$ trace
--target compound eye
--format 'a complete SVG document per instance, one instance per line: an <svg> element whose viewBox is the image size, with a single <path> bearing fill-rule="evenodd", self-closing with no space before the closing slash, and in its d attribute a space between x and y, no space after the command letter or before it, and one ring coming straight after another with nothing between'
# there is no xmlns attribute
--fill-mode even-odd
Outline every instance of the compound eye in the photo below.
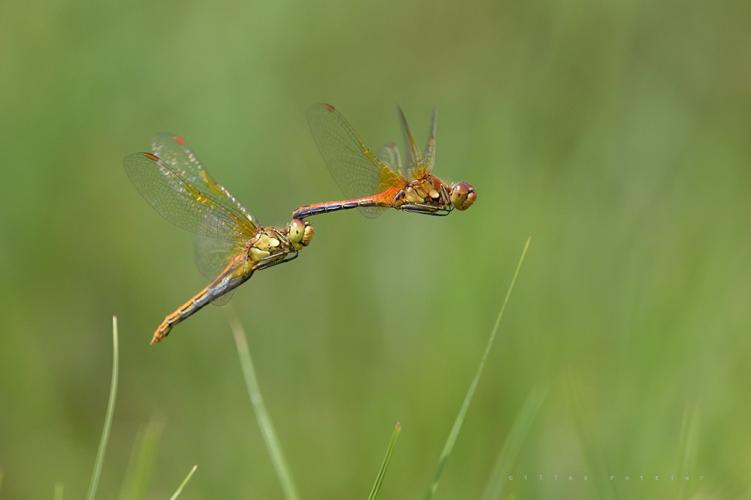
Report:
<svg viewBox="0 0 751 500"><path fill-rule="evenodd" d="M476 201L477 195L472 185L466 182L460 182L453 185L451 189L451 201L455 208L459 210L465 210Z"/></svg>
<svg viewBox="0 0 751 500"><path fill-rule="evenodd" d="M305 225L303 233L303 237L301 243L302 245L306 246L309 244L312 239L314 235L314 231L313 227L306 222Z"/></svg>
<svg viewBox="0 0 751 500"><path fill-rule="evenodd" d="M297 219L293 219L290 223L288 227L288 233L290 241L295 244L298 244L302 242L305 235L305 230L306 224L301 220Z"/></svg>

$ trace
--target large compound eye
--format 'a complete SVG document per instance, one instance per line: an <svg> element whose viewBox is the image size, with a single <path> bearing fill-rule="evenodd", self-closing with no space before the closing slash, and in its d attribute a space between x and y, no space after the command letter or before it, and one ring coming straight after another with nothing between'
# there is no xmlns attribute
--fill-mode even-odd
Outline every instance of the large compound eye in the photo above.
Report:
<svg viewBox="0 0 751 500"><path fill-rule="evenodd" d="M302 241L302 245L307 246L310 242L312 239L314 235L314 231L313 227L306 222L304 228Z"/></svg>
<svg viewBox="0 0 751 500"><path fill-rule="evenodd" d="M453 206L459 210L465 210L471 206L476 201L477 195L472 185L466 182L460 182L453 185L451 189L451 194L450 196Z"/></svg>
<svg viewBox="0 0 751 500"><path fill-rule="evenodd" d="M288 227L288 235L291 242L295 244L299 244L302 242L305 235L305 223L301 220L297 219L293 219L290 223Z"/></svg>

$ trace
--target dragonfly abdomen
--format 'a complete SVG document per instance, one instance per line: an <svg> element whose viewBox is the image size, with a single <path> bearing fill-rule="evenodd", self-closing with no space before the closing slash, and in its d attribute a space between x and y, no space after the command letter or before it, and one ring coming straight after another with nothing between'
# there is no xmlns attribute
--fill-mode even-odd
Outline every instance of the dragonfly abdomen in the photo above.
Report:
<svg viewBox="0 0 751 500"><path fill-rule="evenodd" d="M292 216L295 219L303 219L310 216L342 210L356 208L379 207L385 207L392 206L394 197L392 193L380 193L376 195L340 201L325 202L304 206L297 209Z"/></svg>
<svg viewBox="0 0 751 500"><path fill-rule="evenodd" d="M187 301L167 316L157 328L152 337L151 344L156 344L169 334L173 326L185 320L216 299L240 285L252 275L253 270L238 274L236 271L236 264L233 260L227 267L214 281L193 296Z"/></svg>

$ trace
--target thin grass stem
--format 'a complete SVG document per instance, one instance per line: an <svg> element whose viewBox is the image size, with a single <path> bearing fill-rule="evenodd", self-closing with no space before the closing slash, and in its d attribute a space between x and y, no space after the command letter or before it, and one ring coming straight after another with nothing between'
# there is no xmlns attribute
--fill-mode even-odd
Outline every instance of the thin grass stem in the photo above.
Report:
<svg viewBox="0 0 751 500"><path fill-rule="evenodd" d="M694 406L693 408L685 410L681 431L680 447L678 464L679 478L690 477L693 479L698 452L700 425L698 406ZM681 480L674 497L678 499L688 497L687 492L687 481Z"/></svg>
<svg viewBox="0 0 751 500"><path fill-rule="evenodd" d="M113 315L112 322L113 356L112 372L110 390L105 419L92 475L86 499L89 500L94 500L98 486L107 445L109 439L110 431L114 410L117 390L118 374L118 332L117 317Z"/></svg>
<svg viewBox="0 0 751 500"><path fill-rule="evenodd" d="M484 490L483 500L498 500L503 498L503 488L506 483L505 474L510 472L515 464L522 446L547 395L547 388L541 385L534 388L527 397L516 417L506 438L497 458L491 474Z"/></svg>
<svg viewBox="0 0 751 500"><path fill-rule="evenodd" d="M254 410L260 430L285 496L286 500L298 500L299 496L273 426L271 418L266 408L260 389L243 327L235 317L231 317L229 321L234 337L248 395Z"/></svg>
<svg viewBox="0 0 751 500"><path fill-rule="evenodd" d="M155 469L154 464L159 451L158 446L165 423L161 417L153 416L148 423L138 432L119 495L119 500L137 500L145 498L153 474Z"/></svg>
<svg viewBox="0 0 751 500"><path fill-rule="evenodd" d="M396 444L402 427L398 421L395 425L393 432L389 441L385 455L372 488L368 497L368 500L375 500L380 490Z"/></svg>
<svg viewBox="0 0 751 500"><path fill-rule="evenodd" d="M59 482L56 482L54 486L53 500L63 500L64 494L64 487L63 483Z"/></svg>
<svg viewBox="0 0 751 500"><path fill-rule="evenodd" d="M432 499L437 490L439 481L441 477L447 460L453 449L461 429L470 404L474 396L477 386L493 344L509 300L523 263L531 241L531 236L526 241L516 267L494 325L488 340L482 357L474 377L467 391L464 399L447 439L439 459L439 463L432 483L427 491L426 498L428 500Z"/></svg>
<svg viewBox="0 0 751 500"><path fill-rule="evenodd" d="M187 475L170 498L170 500L176 500L182 492L184 488L191 478L197 469L197 465L194 465L191 469Z"/></svg>

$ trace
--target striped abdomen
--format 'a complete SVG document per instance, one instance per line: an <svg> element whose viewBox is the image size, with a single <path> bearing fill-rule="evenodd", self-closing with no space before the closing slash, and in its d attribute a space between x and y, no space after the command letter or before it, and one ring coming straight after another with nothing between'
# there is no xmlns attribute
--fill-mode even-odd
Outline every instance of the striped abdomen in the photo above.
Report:
<svg viewBox="0 0 751 500"><path fill-rule="evenodd" d="M248 279L254 273L252 268L244 272L238 268L247 262L247 255L241 254L234 258L216 279L167 316L157 328L152 337L151 344L157 343L167 336L174 325L186 319L219 297L234 289Z"/></svg>
<svg viewBox="0 0 751 500"><path fill-rule="evenodd" d="M292 219L303 219L310 216L331 212L355 208L382 207L390 207L394 206L395 197L400 190L399 188L391 188L378 194L364 197L337 201L333 201L313 204L301 207L295 210L292 215Z"/></svg>

